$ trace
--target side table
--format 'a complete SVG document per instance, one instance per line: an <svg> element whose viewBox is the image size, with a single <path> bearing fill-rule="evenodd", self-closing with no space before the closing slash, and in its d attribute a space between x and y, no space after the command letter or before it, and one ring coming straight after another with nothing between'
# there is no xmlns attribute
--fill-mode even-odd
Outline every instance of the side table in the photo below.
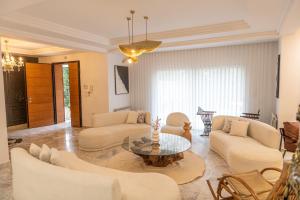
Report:
<svg viewBox="0 0 300 200"><path fill-rule="evenodd" d="M211 131L212 123L212 119L215 112L216 111L205 111L199 107L198 110L197 115L200 115L202 121L204 125L204 131L202 135L200 136L209 136L209 134Z"/></svg>

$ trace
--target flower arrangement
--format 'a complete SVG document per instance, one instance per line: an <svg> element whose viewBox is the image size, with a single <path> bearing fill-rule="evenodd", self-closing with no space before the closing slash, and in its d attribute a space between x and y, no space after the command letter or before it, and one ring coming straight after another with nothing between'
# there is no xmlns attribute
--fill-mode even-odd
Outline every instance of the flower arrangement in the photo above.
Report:
<svg viewBox="0 0 300 200"><path fill-rule="evenodd" d="M155 119L152 123L152 126L154 130L158 130L160 127L160 123L161 119L157 118L159 117L157 115L156 121Z"/></svg>

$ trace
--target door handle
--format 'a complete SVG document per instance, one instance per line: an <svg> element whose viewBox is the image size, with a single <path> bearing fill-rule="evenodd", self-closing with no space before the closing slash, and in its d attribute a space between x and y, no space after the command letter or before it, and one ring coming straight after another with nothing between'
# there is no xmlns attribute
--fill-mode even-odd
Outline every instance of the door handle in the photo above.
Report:
<svg viewBox="0 0 300 200"><path fill-rule="evenodd" d="M32 98L30 96L28 99L28 103L32 103Z"/></svg>

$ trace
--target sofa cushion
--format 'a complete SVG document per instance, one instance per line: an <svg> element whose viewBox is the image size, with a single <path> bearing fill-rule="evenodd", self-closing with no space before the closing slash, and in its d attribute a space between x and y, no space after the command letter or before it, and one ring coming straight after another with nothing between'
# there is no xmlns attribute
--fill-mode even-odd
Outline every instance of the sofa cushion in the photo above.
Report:
<svg viewBox="0 0 300 200"><path fill-rule="evenodd" d="M33 143L31 143L29 150L30 154L35 157L39 159L39 156L41 151L41 147L40 147L37 145Z"/></svg>
<svg viewBox="0 0 300 200"><path fill-rule="evenodd" d="M146 112L140 111L138 111L138 114L137 123L145 123L146 121Z"/></svg>
<svg viewBox="0 0 300 200"><path fill-rule="evenodd" d="M136 124L137 122L138 116L138 112L134 111L129 111L128 114L126 123L129 124Z"/></svg>
<svg viewBox="0 0 300 200"><path fill-rule="evenodd" d="M119 111L121 112L116 112L102 113L94 114L93 117L92 127L98 127L109 126L119 124L126 123L127 118L128 114L128 111Z"/></svg>
<svg viewBox="0 0 300 200"><path fill-rule="evenodd" d="M230 119L225 119L223 128L222 129L223 132L228 133L230 132L231 128L232 120Z"/></svg>
<svg viewBox="0 0 300 200"><path fill-rule="evenodd" d="M43 144L41 150L40 155L39 153L39 158L41 161L48 162L50 161L51 153L51 151L49 147L45 144Z"/></svg>
<svg viewBox="0 0 300 200"><path fill-rule="evenodd" d="M248 121L232 120L231 126L229 134L233 136L235 136L246 137L247 135L247 134L249 123ZM226 120L225 121L226 123Z"/></svg>

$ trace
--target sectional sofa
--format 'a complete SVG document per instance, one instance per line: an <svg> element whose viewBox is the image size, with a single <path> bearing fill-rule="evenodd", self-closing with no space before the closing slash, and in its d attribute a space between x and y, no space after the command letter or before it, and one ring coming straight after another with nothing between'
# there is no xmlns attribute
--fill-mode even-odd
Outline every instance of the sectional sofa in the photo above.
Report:
<svg viewBox="0 0 300 200"><path fill-rule="evenodd" d="M47 162L40 160L28 153L25 149L19 148L14 148L11 152L11 157L13 180L13 194L14 200L103 200L180 200L181 198L178 186L174 180L164 175L156 173L134 173L121 171L93 165L80 159L73 153L62 151L52 151L51 158L51 164Z"/></svg>
<svg viewBox="0 0 300 200"><path fill-rule="evenodd" d="M210 148L222 157L226 161L229 166L231 171L235 173L245 172L255 170L261 170L268 167L282 168L283 162L283 158L281 152L279 151L280 141L280 133L276 129L271 126L260 121L237 117L229 116L217 116L213 118L212 126L212 130L210 134ZM249 121L249 125L246 137L233 136L228 133L225 133L222 129L225 123L225 119L236 120L243 120Z"/></svg>
<svg viewBox="0 0 300 200"><path fill-rule="evenodd" d="M131 135L135 135L149 133L151 129L151 117L149 112L145 112L145 123L132 123L130 124L126 123L129 111L120 111L118 112L112 112L106 113L94 114L92 118L92 127L84 130L80 132L78 139L79 145L79 149L87 151L96 151L105 149L122 144L123 140L127 137Z"/></svg>

